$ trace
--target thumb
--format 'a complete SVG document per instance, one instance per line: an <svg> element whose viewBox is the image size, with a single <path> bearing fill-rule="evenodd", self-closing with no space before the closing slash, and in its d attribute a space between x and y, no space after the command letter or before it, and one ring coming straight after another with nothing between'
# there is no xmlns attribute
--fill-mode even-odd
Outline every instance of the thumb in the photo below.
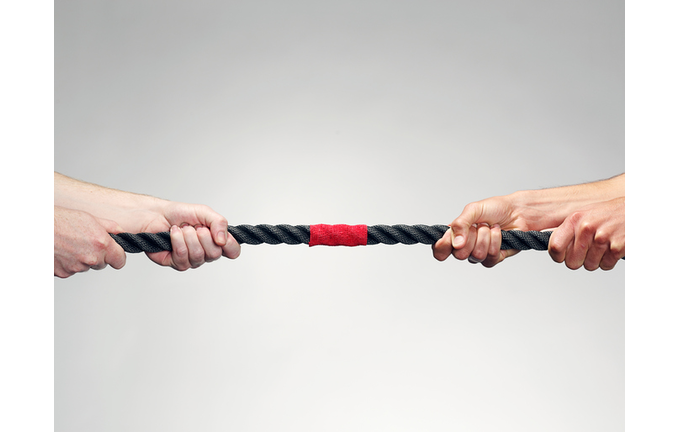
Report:
<svg viewBox="0 0 679 432"><path fill-rule="evenodd" d="M470 227L474 224L480 222L486 222L492 225L496 221L484 220L484 206L479 203L471 203L466 205L461 214L449 225L453 233L453 247L456 249L461 249L466 245L468 238Z"/></svg>
<svg viewBox="0 0 679 432"><path fill-rule="evenodd" d="M109 238L109 242L106 247L104 260L107 264L116 269L121 269L126 263L126 255L123 249L113 238ZM123 228L116 222L112 220L101 218L97 218L97 220L107 233L114 234L118 234L124 232Z"/></svg>
<svg viewBox="0 0 679 432"><path fill-rule="evenodd" d="M108 247L106 251L105 262L112 267L116 269L121 269L126 263L126 256L125 252L121 246L111 238L111 243Z"/></svg>
<svg viewBox="0 0 679 432"><path fill-rule="evenodd" d="M109 233L114 234L118 234L124 232L123 228L116 222L112 220L101 218L97 218L97 220L102 227Z"/></svg>
<svg viewBox="0 0 679 432"><path fill-rule="evenodd" d="M575 238L575 228L570 219L566 219L557 229L552 232L548 246L548 252L554 261L560 263L564 261L568 250Z"/></svg>
<svg viewBox="0 0 679 432"><path fill-rule="evenodd" d="M209 207L204 205L196 206L196 215L200 223L209 228L214 243L222 247L227 246L227 234L228 222L226 218Z"/></svg>

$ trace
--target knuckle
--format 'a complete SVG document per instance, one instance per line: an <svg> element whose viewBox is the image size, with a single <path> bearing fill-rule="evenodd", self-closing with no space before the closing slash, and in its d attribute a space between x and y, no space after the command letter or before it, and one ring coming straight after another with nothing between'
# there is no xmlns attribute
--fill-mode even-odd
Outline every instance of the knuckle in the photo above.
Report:
<svg viewBox="0 0 679 432"><path fill-rule="evenodd" d="M618 259L624 256L625 248L624 243L618 243L616 242L611 244L610 249L611 253Z"/></svg>
<svg viewBox="0 0 679 432"><path fill-rule="evenodd" d="M92 254L87 254L82 256L80 260L83 265L87 267L91 267L96 266L99 262L99 261L96 255Z"/></svg>
<svg viewBox="0 0 679 432"><path fill-rule="evenodd" d="M193 259L202 260L205 256L205 252L203 248L199 246L196 246L192 247L189 253L189 254Z"/></svg>
<svg viewBox="0 0 679 432"><path fill-rule="evenodd" d="M563 261L563 260L560 254L553 252L555 251L550 250L548 252L553 261L557 263L562 263Z"/></svg>
<svg viewBox="0 0 679 432"><path fill-rule="evenodd" d="M549 252L553 257L561 254L565 252L565 246L557 242L555 242L549 244L548 249Z"/></svg>
<svg viewBox="0 0 679 432"><path fill-rule="evenodd" d="M91 244L94 249L98 251L104 250L108 247L109 243L107 238L103 236L97 236L92 240Z"/></svg>
<svg viewBox="0 0 679 432"><path fill-rule="evenodd" d="M477 201L478 202L473 202L466 204L463 210L465 212L472 212L477 209L480 205L481 204Z"/></svg>
<svg viewBox="0 0 679 432"><path fill-rule="evenodd" d="M598 231L594 237L594 243L599 246L604 246L608 244L610 240L610 235L605 231Z"/></svg>
<svg viewBox="0 0 679 432"><path fill-rule="evenodd" d="M595 227L589 222L585 221L580 224L580 230L583 235L585 235L590 236L594 234L596 230Z"/></svg>
<svg viewBox="0 0 679 432"><path fill-rule="evenodd" d="M77 273L87 272L91 267L91 266L87 264L82 261L81 261L77 263L74 263L63 270L69 275L73 275Z"/></svg>
<svg viewBox="0 0 679 432"><path fill-rule="evenodd" d="M188 251L187 247L182 245L174 248L173 251L176 257L181 258L186 258L188 255Z"/></svg>
<svg viewBox="0 0 679 432"><path fill-rule="evenodd" d="M576 211L569 217L570 221L577 224L582 222L583 221L585 217L585 213L584 213L580 211Z"/></svg>
<svg viewBox="0 0 679 432"><path fill-rule="evenodd" d="M67 278L71 276L76 273L69 271L63 268L59 268L54 271L55 276L56 276L63 279Z"/></svg>

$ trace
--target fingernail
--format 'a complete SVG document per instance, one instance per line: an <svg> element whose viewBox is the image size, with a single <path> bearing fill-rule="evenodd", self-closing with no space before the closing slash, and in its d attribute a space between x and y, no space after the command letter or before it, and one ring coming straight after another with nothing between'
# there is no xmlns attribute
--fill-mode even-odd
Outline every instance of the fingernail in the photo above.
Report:
<svg viewBox="0 0 679 432"><path fill-rule="evenodd" d="M473 264L477 264L477 263L481 262L481 260L474 258L476 257L470 256L468 259L469 262Z"/></svg>
<svg viewBox="0 0 679 432"><path fill-rule="evenodd" d="M464 237L460 235L459 235L455 237L453 241L453 247L456 248L461 247L464 241Z"/></svg>
<svg viewBox="0 0 679 432"><path fill-rule="evenodd" d="M218 236L218 242L219 240L220 244L225 245L226 243L226 236L224 232L219 232L217 238Z"/></svg>

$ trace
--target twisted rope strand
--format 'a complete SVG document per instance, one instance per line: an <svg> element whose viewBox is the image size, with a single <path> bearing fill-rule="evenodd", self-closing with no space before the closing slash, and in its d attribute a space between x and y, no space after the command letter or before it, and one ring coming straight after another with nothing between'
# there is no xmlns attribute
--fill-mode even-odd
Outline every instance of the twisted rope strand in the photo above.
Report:
<svg viewBox="0 0 679 432"><path fill-rule="evenodd" d="M229 226L228 230L238 243L257 245L264 243L273 245L283 243L291 245L302 244L308 244L310 237L310 226L306 225L243 225ZM382 244L434 244L450 228L445 225L391 225L375 225L367 227L367 245ZM128 253L172 251L169 232L132 234L128 233L111 234L114 240ZM536 250L547 250L551 232L525 231L502 231L502 240L501 249Z"/></svg>
<svg viewBox="0 0 679 432"><path fill-rule="evenodd" d="M448 226L442 225L435 225L431 226L423 225L415 225L411 226L405 225L395 225L391 226L385 225L376 225L368 227L368 245L377 244L387 244L391 245L399 243L406 244L414 244L418 243L429 244L434 244L437 240L441 238L448 228Z"/></svg>
<svg viewBox="0 0 679 432"><path fill-rule="evenodd" d="M262 224L260 225L245 225L229 226L228 230L237 241L242 244L251 244L256 245L264 243L269 244L279 244L283 243L291 245L300 244L308 244L310 236L310 227L307 225L299 225L295 226L283 224L279 225L272 225Z"/></svg>
<svg viewBox="0 0 679 432"><path fill-rule="evenodd" d="M169 232L161 232L159 233L144 233L134 234L128 233L110 234L117 243L123 248L125 252L132 253L146 252L151 253L163 251L171 251L172 249Z"/></svg>

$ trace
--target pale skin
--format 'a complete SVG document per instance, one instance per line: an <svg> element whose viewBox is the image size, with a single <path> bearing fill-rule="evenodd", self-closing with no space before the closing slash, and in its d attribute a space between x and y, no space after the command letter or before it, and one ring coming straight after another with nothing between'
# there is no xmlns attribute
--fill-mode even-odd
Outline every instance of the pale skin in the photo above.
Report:
<svg viewBox="0 0 679 432"><path fill-rule="evenodd" d="M64 278L91 269L99 270L109 266L118 269L125 265L125 251L110 237L109 233L128 232L132 233L169 231L173 250L146 254L150 259L159 265L168 266L180 271L195 268L224 256L233 260L240 255L240 245L228 231L228 221L208 206L175 202L144 195L116 190L76 180L54 172L55 202L55 276Z"/></svg>
<svg viewBox="0 0 679 432"><path fill-rule="evenodd" d="M519 191L509 195L494 197L468 204L461 213L450 225L451 229L433 246L434 257L441 262L451 255L460 260L468 260L473 263L481 263L486 267L492 267L509 257L517 254L519 250L500 250L501 230L553 230L547 250L554 261L565 264L570 269L584 268L590 271L598 269L611 270L625 254L625 173L610 179L578 185L538 190Z"/></svg>

